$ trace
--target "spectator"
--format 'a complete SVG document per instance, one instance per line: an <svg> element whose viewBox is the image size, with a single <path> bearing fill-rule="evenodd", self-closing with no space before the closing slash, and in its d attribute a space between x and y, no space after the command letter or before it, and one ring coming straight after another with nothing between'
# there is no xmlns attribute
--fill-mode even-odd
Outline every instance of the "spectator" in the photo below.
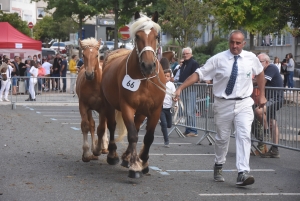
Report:
<svg viewBox="0 0 300 201"><path fill-rule="evenodd" d="M178 82L180 73L180 69L182 65L184 60L182 59L181 58L180 62L175 68L173 72L174 76L174 82Z"/></svg>
<svg viewBox="0 0 300 201"><path fill-rule="evenodd" d="M66 92L66 82L67 66L68 64L66 59L67 55L63 54L65 55L62 55L63 58L61 63L60 76L62 80L63 85L62 90L59 91L62 92Z"/></svg>
<svg viewBox="0 0 300 201"><path fill-rule="evenodd" d="M51 89L54 91L60 90L60 80L59 82L60 72L62 59L61 58L60 53L58 53L57 52L56 57L53 62L53 70L52 75L54 79L54 88Z"/></svg>
<svg viewBox="0 0 300 201"><path fill-rule="evenodd" d="M18 63L20 76L25 77L23 76L27 76L25 75L26 71L26 67L25 63L22 62L22 58L20 56L19 58L19 62Z"/></svg>
<svg viewBox="0 0 300 201"><path fill-rule="evenodd" d="M76 80L78 69L76 65L76 62L78 58L77 55L72 55L72 58L69 63L69 68L71 81L70 92L72 94L74 94L75 88L74 90L75 86Z"/></svg>
<svg viewBox="0 0 300 201"><path fill-rule="evenodd" d="M11 62L11 66L14 67L15 71L14 69L14 72L12 72L12 93L13 95L17 95L17 85L18 80L17 76L20 76L19 65L18 66L19 62L19 56L15 56L14 59L14 60L15 61Z"/></svg>
<svg viewBox="0 0 300 201"><path fill-rule="evenodd" d="M26 78L24 78L25 82L26 92L24 93L29 93L29 85L30 73L29 73L31 66L31 61L33 60L28 60L30 59L26 60L25 64L26 68L25 73L24 71L24 76L26 76Z"/></svg>
<svg viewBox="0 0 300 201"><path fill-rule="evenodd" d="M274 144L278 144L279 140L279 132L278 125L276 119L276 111L282 107L283 103L283 95L282 91L270 90L266 94L267 101L266 105L262 108L256 107L255 110L255 114L260 122L264 127L264 132L265 134L269 133L269 124L272 138ZM283 87L283 82L282 78L280 74L277 70L277 66L270 64L270 59L268 55L263 53L258 55L258 57L264 68L265 86L274 87ZM272 145L270 149L267 153L261 155L261 157L266 158L278 158L280 157L277 145Z"/></svg>
<svg viewBox="0 0 300 201"><path fill-rule="evenodd" d="M281 74L283 74L284 78L283 82L283 86L285 89L287 85L288 75L286 62L287 60L285 59L289 56L287 54L284 60L283 58L283 61L281 63Z"/></svg>
<svg viewBox="0 0 300 201"><path fill-rule="evenodd" d="M45 69L42 65L38 65L38 95L40 95L42 90L43 90L44 86L44 77L46 73ZM39 63L41 63L40 61Z"/></svg>
<svg viewBox="0 0 300 201"><path fill-rule="evenodd" d="M169 140L167 128L171 128L172 124L172 116L171 111L173 104L172 96L167 93L166 94L163 103L163 107L161 112L160 119L161 130L163 134L164 140L164 144L166 148L170 147L169 144ZM165 77L167 84L166 82L166 86L167 92L171 93L174 93L176 89L174 84L170 81L171 79L171 69L166 69L168 70L164 70Z"/></svg>
<svg viewBox="0 0 300 201"><path fill-rule="evenodd" d="M80 58L77 63L77 67L79 70L84 63L83 58Z"/></svg>
<svg viewBox="0 0 300 201"><path fill-rule="evenodd" d="M196 92L194 91L188 90L190 91L185 92L185 99L182 100L184 104L184 106L186 113L186 125L190 126L192 127L186 127L185 130L184 135L187 137L194 137L198 136L197 131L197 129L193 128L191 128L196 126ZM192 50L190 47L185 47L187 48L183 48L182 53L184 61L181 68L178 82L182 83L191 75L195 72L198 67L199 69L199 64L193 59Z"/></svg>
<svg viewBox="0 0 300 201"><path fill-rule="evenodd" d="M42 65L45 70L45 82L44 91L49 91L50 87L50 70L52 66L52 64L51 64L47 61L45 61Z"/></svg>
<svg viewBox="0 0 300 201"><path fill-rule="evenodd" d="M203 67L199 68L181 85L177 89L175 93L175 100L178 99L182 90L200 80L213 80L214 108L214 114L216 126L215 149L214 181L218 182L224 182L225 180L222 174L223 166L226 160L231 132L232 124L234 125L236 141L236 163L238 174L236 185L241 186L249 185L254 183L254 177L249 175L250 169L249 165L251 142L251 126L254 116L252 106L254 100L250 97L253 91L252 74L257 75L257 79L258 87L261 92L258 101L260 107L263 107L266 102L264 87L264 77L263 68L256 55L243 49L246 43L243 32L236 30L230 33L229 42L229 50L220 53L210 58Z"/></svg>
<svg viewBox="0 0 300 201"><path fill-rule="evenodd" d="M274 65L278 66L277 67L279 72L281 71L281 63L278 57L275 57L274 60Z"/></svg>
<svg viewBox="0 0 300 201"><path fill-rule="evenodd" d="M10 61L6 58L3 62L1 66L1 70L3 67L7 67L6 73L7 79L5 82L2 78L1 81L0 98L0 102L5 101L9 102L8 96L10 87L11 85L11 75L14 70L11 65L7 64L10 63L7 61ZM4 91L4 97L2 100L3 93Z"/></svg>
<svg viewBox="0 0 300 201"><path fill-rule="evenodd" d="M36 101L35 92L35 84L37 83L38 69L38 68L41 64L40 62L36 63L36 62L32 60L31 63L32 66L31 67L29 71L30 75L29 86L29 98L24 101Z"/></svg>
<svg viewBox="0 0 300 201"><path fill-rule="evenodd" d="M287 56L285 65L287 66L287 70L288 78L287 83L288 81L288 88L294 88L294 84L293 77L294 75L295 61L294 61L292 53L288 53ZM293 93L293 91L290 91L290 93Z"/></svg>
<svg viewBox="0 0 300 201"><path fill-rule="evenodd" d="M172 72L173 72L175 68L178 64L178 59L174 57L173 57L171 61L171 68Z"/></svg>

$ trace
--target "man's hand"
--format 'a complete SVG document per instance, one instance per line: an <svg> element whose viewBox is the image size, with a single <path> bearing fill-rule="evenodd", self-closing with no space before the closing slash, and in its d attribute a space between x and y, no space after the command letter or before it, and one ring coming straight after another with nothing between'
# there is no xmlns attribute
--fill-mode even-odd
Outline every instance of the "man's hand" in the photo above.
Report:
<svg viewBox="0 0 300 201"><path fill-rule="evenodd" d="M259 108L263 108L267 101L267 100L264 95L259 95L258 100L258 106Z"/></svg>
<svg viewBox="0 0 300 201"><path fill-rule="evenodd" d="M174 94L176 96L172 99L176 102L180 99L181 88L180 87L178 88L177 89Z"/></svg>

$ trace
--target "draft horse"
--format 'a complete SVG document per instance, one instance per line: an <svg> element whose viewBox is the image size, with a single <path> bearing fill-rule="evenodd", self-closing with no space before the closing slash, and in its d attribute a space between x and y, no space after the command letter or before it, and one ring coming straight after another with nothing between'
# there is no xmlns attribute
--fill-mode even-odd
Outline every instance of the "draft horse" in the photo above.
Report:
<svg viewBox="0 0 300 201"><path fill-rule="evenodd" d="M107 153L107 138L106 131L102 138L94 139L95 127L95 122L92 116L92 111L94 110L100 113L100 105L101 99L100 92L100 88L102 77L102 66L100 65L99 54L99 50L101 42L101 38L98 42L95 38L89 38L79 42L83 51L84 63L79 72L76 82L76 92L78 96L79 100L79 109L81 117L81 128L83 135L83 150L82 161L87 162L91 160L96 160L101 153ZM89 131L91 134L91 149L93 153L97 153L96 156L91 154L89 145L88 140L88 135ZM102 142L102 149L96 150L94 145L98 143L97 141ZM98 134L98 128L97 131Z"/></svg>
<svg viewBox="0 0 300 201"><path fill-rule="evenodd" d="M154 131L159 119L165 94L165 80L162 68L156 56L157 40L160 27L157 23L158 17L157 11L151 19L143 15L142 18L138 12L134 15L136 20L130 27L130 35L134 38L135 44L135 48L131 51L124 55L110 60L110 55L104 60L103 67L103 75L101 87L103 106L100 112L100 133L104 132L106 123L110 133L110 137L108 149L107 162L112 165L118 164L119 160L118 154L116 152L117 148L114 137L116 124L119 125L118 118L115 118L115 110L120 111L125 125L128 132L128 145L127 149L122 156L122 166L129 168L129 178L138 178L149 171L148 164L150 146L153 142L154 138ZM136 149L139 129L146 116L147 122L146 132L143 142L144 144L138 156ZM116 50L121 52L123 50Z"/></svg>

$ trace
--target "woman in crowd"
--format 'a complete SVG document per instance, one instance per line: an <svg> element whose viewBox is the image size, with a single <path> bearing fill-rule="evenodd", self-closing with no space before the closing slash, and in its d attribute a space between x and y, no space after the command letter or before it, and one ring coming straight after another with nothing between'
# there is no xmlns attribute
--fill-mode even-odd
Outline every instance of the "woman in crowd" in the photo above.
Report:
<svg viewBox="0 0 300 201"><path fill-rule="evenodd" d="M39 63L34 62L36 61L31 61L31 65L32 65L29 71L30 75L29 86L29 98L24 101L36 101L35 94L35 85L37 82L38 70L38 66L42 65Z"/></svg>
<svg viewBox="0 0 300 201"><path fill-rule="evenodd" d="M295 61L294 61L292 53L288 53L287 56L286 60L287 58L285 65L286 63L288 75L288 81L287 79L288 84L288 88L294 88L293 76L294 76ZM290 92L293 93L293 91Z"/></svg>
<svg viewBox="0 0 300 201"><path fill-rule="evenodd" d="M71 80L70 91L71 94L74 94L74 90L75 86L77 73L78 69L76 63L78 58L77 55L72 55L72 58L69 63L70 76Z"/></svg>
<svg viewBox="0 0 300 201"><path fill-rule="evenodd" d="M278 57L275 57L274 60L274 65L276 65L280 73L281 69L281 65L280 61Z"/></svg>

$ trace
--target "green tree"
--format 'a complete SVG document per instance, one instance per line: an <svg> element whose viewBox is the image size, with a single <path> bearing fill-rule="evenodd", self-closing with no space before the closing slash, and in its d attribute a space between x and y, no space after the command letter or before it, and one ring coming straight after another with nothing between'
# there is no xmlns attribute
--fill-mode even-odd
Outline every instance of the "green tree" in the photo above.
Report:
<svg viewBox="0 0 300 201"><path fill-rule="evenodd" d="M91 0L74 0L66 2L65 0L43 0L48 3L47 4L47 10L56 9L53 13L53 18L57 23L56 30L58 35L59 35L61 30L58 30L58 27L61 27L61 21L65 19L64 17L68 17L74 20L74 22L78 23L79 38L83 37L82 36L82 28L83 24L87 19L97 15L100 11L101 10L97 10L93 4L90 4ZM81 51L79 51L79 55L81 58ZM33 0L36 1L41 1L39 0Z"/></svg>
<svg viewBox="0 0 300 201"><path fill-rule="evenodd" d="M0 10L0 22L7 22L13 26L15 28L24 34L31 37L30 30L28 27L28 23L25 21L21 20L17 13L4 13L4 12Z"/></svg>
<svg viewBox="0 0 300 201"><path fill-rule="evenodd" d="M167 6L163 16L162 15L162 20L161 24L163 31L170 33L174 39L176 39L182 48L188 45L194 46L193 45L194 40L200 38L202 34L198 29L198 25L201 24L204 28L209 21L209 14L210 8L209 10L208 4L198 0L163 0Z"/></svg>
<svg viewBox="0 0 300 201"><path fill-rule="evenodd" d="M114 14L115 28L114 37L115 45L115 49L119 48L118 47L118 29L122 26L127 24L131 21L133 16L136 11L140 12L148 6L151 6L152 1L153 2L157 2L157 0L109 0L111 1L103 0L91 0L90 3L94 5L100 10L102 10L102 14L112 13Z"/></svg>
<svg viewBox="0 0 300 201"><path fill-rule="evenodd" d="M42 20L38 21L34 27L34 34L35 38L46 42L50 39L55 38L61 40L68 40L69 36L70 33L74 33L76 29L77 31L78 29L78 24L73 21L72 19L65 17L64 17L59 20L54 20L52 16L45 16Z"/></svg>

